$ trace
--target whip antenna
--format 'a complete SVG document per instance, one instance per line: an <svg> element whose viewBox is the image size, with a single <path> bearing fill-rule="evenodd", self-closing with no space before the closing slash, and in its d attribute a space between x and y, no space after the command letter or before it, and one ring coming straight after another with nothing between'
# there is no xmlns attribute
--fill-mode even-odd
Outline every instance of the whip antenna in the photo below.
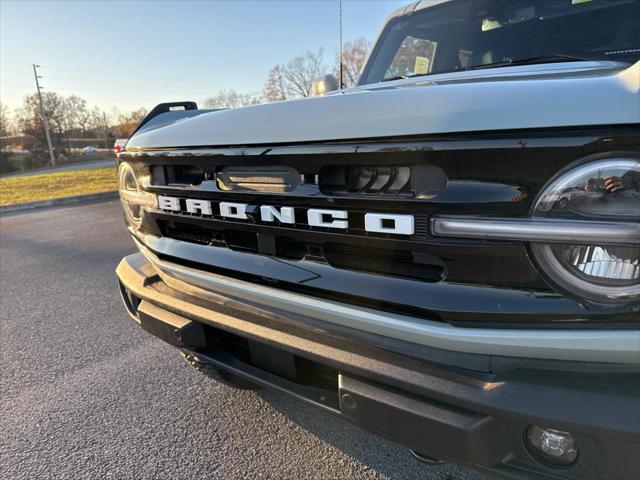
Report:
<svg viewBox="0 0 640 480"><path fill-rule="evenodd" d="M342 29L342 0L338 0L338 7L339 13L338 11L339 23L338 27L339 29L339 64L339 89L343 89L343 52Z"/></svg>

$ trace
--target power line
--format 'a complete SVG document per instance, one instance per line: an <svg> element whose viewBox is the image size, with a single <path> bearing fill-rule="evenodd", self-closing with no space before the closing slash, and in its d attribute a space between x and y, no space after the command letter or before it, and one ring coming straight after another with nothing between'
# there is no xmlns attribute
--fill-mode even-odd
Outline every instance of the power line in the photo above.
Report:
<svg viewBox="0 0 640 480"><path fill-rule="evenodd" d="M158 76L149 74L145 75L136 74L134 78L127 76L123 78L121 70L114 70L110 71L79 69L65 67L51 66L46 65L47 70L51 70L60 72L83 73L95 75L97 79L75 80L87 83L108 83L121 84L130 80L133 83L139 83L139 79L148 79L153 80L153 85L175 86L181 88L199 88L206 89L210 88L201 83L197 84L188 84L178 80L174 81L158 80ZM0 62L4 62L8 61L15 64L23 64L23 62L12 61L0 58ZM113 79L106 79L105 75L113 76Z"/></svg>
<svg viewBox="0 0 640 480"><path fill-rule="evenodd" d="M185 84L181 82L159 82L154 79L153 86L158 89L160 93L155 97L174 96L177 90L185 94L206 95L213 96L223 90L229 90L226 88L209 87L202 84L197 85L193 84ZM50 88L53 90L73 93L74 92L123 93L133 93L134 89L128 88L99 88L68 86L55 86L56 82L54 77L49 80L55 85ZM99 79L76 79L71 82L75 85L82 84L100 83L106 85L124 84L122 79L115 80ZM254 91L245 92L236 92L242 95L246 95L254 98L262 96L262 91ZM77 70L51 67L52 69L62 71L80 71L99 75L100 73L96 71L92 72L88 70ZM13 81L3 81L3 85L25 86L24 84ZM132 83L137 83L139 86L139 81L130 78Z"/></svg>

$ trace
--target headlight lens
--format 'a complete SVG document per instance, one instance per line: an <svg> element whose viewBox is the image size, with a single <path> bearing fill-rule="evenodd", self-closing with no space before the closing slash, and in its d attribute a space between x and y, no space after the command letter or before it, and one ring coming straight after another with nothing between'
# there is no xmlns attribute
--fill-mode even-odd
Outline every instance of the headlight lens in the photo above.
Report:
<svg viewBox="0 0 640 480"><path fill-rule="evenodd" d="M122 206L127 223L134 228L138 229L142 222L142 210L144 206L155 207L157 204L156 195L141 191L133 168L128 163L124 162L119 165L119 193Z"/></svg>
<svg viewBox="0 0 640 480"><path fill-rule="evenodd" d="M613 158L586 163L562 175L551 183L543 192L535 206L534 217L579 220L609 221L638 223L640 219L640 161L632 158ZM627 245L587 244L573 244L533 245L532 249L543 270L563 287L580 295L597 300L629 300L640 295L640 237L636 243Z"/></svg>

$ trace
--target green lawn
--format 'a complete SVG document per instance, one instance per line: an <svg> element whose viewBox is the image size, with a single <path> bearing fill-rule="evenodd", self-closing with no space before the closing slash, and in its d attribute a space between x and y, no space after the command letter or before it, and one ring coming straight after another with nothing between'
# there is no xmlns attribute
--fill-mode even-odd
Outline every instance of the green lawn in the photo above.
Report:
<svg viewBox="0 0 640 480"><path fill-rule="evenodd" d="M94 193L113 191L117 191L117 176L115 167L75 170L31 176L15 177L0 179L0 206L10 205L18 203L52 199Z"/></svg>

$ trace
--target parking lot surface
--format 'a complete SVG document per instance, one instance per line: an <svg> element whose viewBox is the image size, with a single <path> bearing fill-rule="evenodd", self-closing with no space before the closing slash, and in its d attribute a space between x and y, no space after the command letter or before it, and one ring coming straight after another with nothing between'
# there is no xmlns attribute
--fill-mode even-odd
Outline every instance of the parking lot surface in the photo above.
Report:
<svg viewBox="0 0 640 480"><path fill-rule="evenodd" d="M266 391L234 391L196 372L179 358L177 351L143 331L127 318L117 292L114 270L119 259L135 249L125 229L117 201L82 206L40 210L0 218L0 350L1 354L0 387L0 479L81 478L238 479L242 478L335 479L480 479L480 475L456 466L429 467L416 462L406 450L282 394Z"/></svg>

